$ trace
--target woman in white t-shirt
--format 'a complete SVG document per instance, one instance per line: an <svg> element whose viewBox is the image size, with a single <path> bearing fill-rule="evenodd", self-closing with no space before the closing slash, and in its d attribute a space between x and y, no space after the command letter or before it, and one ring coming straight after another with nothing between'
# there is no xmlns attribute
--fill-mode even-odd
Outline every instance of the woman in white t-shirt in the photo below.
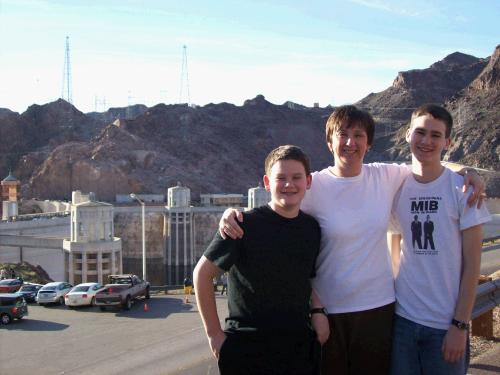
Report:
<svg viewBox="0 0 500 375"><path fill-rule="evenodd" d="M363 164L363 159L374 139L375 124L370 114L352 105L338 107L331 115L326 124L326 143L334 157L334 165L313 174L313 182L301 205L302 210L316 218L320 225L322 234L321 249L318 259L316 277L312 282L314 291L311 306L315 313L312 317L313 325L323 346L322 361L322 374L389 374L395 295L390 257L388 252L386 235L393 199L404 179L412 171L404 165L376 163ZM234 238L240 238L243 234L233 217L243 218L237 210L230 209L225 212L220 224L220 231ZM474 183L480 193L484 183L480 180ZM325 314L316 314L322 306ZM328 325L331 333L328 337Z"/></svg>

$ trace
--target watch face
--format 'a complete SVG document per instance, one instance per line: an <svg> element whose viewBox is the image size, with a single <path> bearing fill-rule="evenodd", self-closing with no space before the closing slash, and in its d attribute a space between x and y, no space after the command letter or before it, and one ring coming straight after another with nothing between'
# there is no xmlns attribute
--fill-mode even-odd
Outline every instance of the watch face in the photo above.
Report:
<svg viewBox="0 0 500 375"><path fill-rule="evenodd" d="M453 319L452 322L452 324L456 326L456 327L460 329L465 330L469 328L469 324L468 324L464 322Z"/></svg>

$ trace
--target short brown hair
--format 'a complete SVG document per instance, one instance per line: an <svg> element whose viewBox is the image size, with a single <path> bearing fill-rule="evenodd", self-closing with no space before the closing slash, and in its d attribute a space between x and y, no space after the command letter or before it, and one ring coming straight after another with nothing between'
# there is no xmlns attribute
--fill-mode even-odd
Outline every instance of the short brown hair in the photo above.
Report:
<svg viewBox="0 0 500 375"><path fill-rule="evenodd" d="M450 139L453 124L453 120L451 115L444 107L434 104L424 104L416 109L412 114L411 119L411 124L417 118L423 116L428 115L434 118L434 119L442 121L446 125L445 137Z"/></svg>
<svg viewBox="0 0 500 375"><path fill-rule="evenodd" d="M331 143L332 135L337 132L342 128L360 127L367 133L368 145L371 146L373 142L375 129L375 123L371 115L367 112L359 109L353 105L345 105L336 108L332 114L329 117L327 121L325 130L327 143Z"/></svg>
<svg viewBox="0 0 500 375"><path fill-rule="evenodd" d="M308 157L303 151L300 147L292 145L282 145L272 150L268 155L265 160L265 173L269 176L272 168L275 163L281 160L295 160L302 163L305 170L306 176L310 175L310 162Z"/></svg>

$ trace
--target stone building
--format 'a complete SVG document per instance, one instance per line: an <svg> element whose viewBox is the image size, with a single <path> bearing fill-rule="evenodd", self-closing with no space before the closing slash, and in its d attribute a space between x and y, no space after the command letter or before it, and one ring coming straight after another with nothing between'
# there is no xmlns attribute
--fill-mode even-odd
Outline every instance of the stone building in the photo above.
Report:
<svg viewBox="0 0 500 375"><path fill-rule="evenodd" d="M177 283L184 278L184 274L192 274L192 267L196 259L194 249L194 236L193 213L190 203L190 189L179 184L167 190L167 203L165 216L166 220L166 246L165 263L167 271L167 283Z"/></svg>
<svg viewBox="0 0 500 375"><path fill-rule="evenodd" d="M107 275L122 273L122 246L121 239L114 237L114 228L113 205L96 201L93 192L85 196L78 191L72 193L71 220L71 238L63 240L64 258L66 278L72 284L88 282L107 283Z"/></svg>
<svg viewBox="0 0 500 375"><path fill-rule="evenodd" d="M2 220L8 220L10 217L18 215L18 201L20 200L21 196L20 181L10 172L8 176L1 181L1 195L0 200L2 203L1 210L2 216Z"/></svg>
<svg viewBox="0 0 500 375"><path fill-rule="evenodd" d="M254 188L250 188L248 191L248 203L247 205L248 209L251 209L262 206L268 203L271 199L271 195L259 182L258 186Z"/></svg>
<svg viewBox="0 0 500 375"><path fill-rule="evenodd" d="M242 207L244 204L244 196L241 194L200 194L200 202L202 206L214 206L235 207Z"/></svg>

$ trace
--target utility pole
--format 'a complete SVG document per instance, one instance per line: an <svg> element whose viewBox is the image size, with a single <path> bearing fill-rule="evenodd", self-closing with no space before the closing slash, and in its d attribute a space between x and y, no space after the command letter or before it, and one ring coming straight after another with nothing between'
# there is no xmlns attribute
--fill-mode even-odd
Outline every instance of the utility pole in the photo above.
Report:
<svg viewBox="0 0 500 375"><path fill-rule="evenodd" d="M72 104L73 103L72 98L72 85L71 70L70 55L69 38L70 37L66 36L65 57L64 61L63 76L62 90L61 94L61 98Z"/></svg>
<svg viewBox="0 0 500 375"><path fill-rule="evenodd" d="M189 79L188 75L187 54L187 47L185 44L183 47L182 65L181 70L181 79L180 88L179 103L186 103L190 105Z"/></svg>

